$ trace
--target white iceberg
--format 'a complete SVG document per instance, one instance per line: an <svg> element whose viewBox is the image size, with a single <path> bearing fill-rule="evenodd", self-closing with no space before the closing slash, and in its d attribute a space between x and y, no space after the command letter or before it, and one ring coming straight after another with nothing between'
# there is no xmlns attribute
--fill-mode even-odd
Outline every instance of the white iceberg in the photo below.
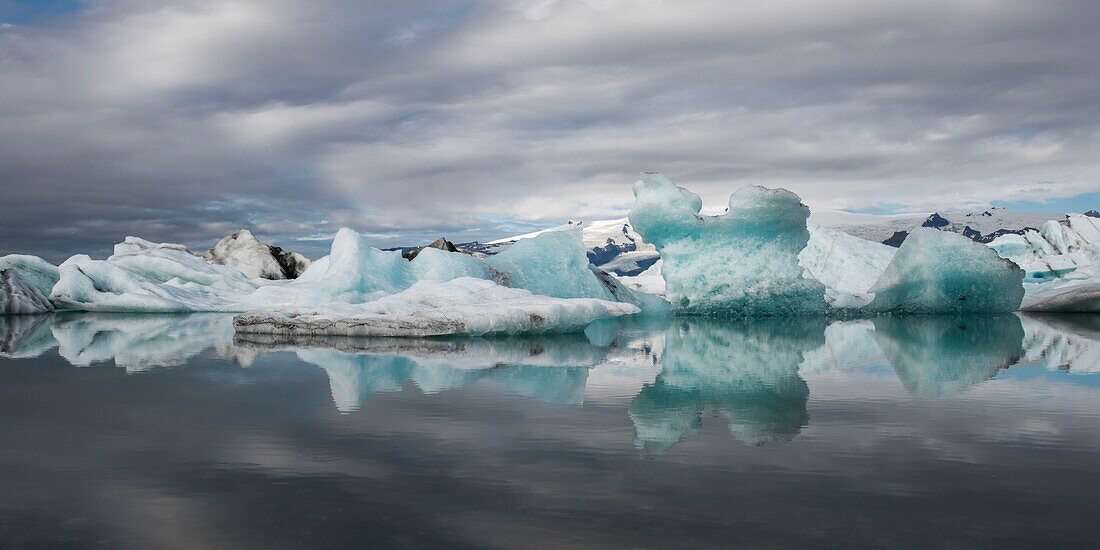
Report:
<svg viewBox="0 0 1100 550"><path fill-rule="evenodd" d="M1027 231L1022 234L1007 234L999 236L988 244L1002 256L1021 266L1026 272L1025 282L1041 282L1059 279L1077 270L1098 264L1100 257L1100 219L1082 215L1070 215L1064 221L1050 220L1044 223L1038 231Z"/></svg>
<svg viewBox="0 0 1100 550"><path fill-rule="evenodd" d="M492 281L466 277L443 283L425 281L416 284L407 290L361 304L331 304L318 308L286 308L250 312L234 318L237 332L256 332L282 334L325 334L355 336L428 336L458 334L474 335L566 332L580 330L595 319L638 313L640 308L630 304L587 298L568 299L537 295L525 290L503 287Z"/></svg>
<svg viewBox="0 0 1100 550"><path fill-rule="evenodd" d="M1013 263L998 256L995 251L958 234L920 227L912 232L901 246L885 271L869 291L875 296L866 309L875 312L924 313L994 313L1015 311L1020 305L1024 292L1022 281L1025 272Z"/></svg>
<svg viewBox="0 0 1100 550"><path fill-rule="evenodd" d="M243 229L220 240L213 248L201 256L210 263L228 266L240 271L249 278L260 278L274 280L295 279L309 266L310 261L299 253L283 251L281 248L260 242L250 231Z"/></svg>
<svg viewBox="0 0 1100 550"><path fill-rule="evenodd" d="M1047 282L1024 284L1025 293L1020 309L1024 311L1039 312L1059 312L1092 313L1100 312L1100 273L1097 266L1089 266L1076 269L1072 272Z"/></svg>
<svg viewBox="0 0 1100 550"><path fill-rule="evenodd" d="M36 256L11 254L0 258L0 315L29 314L46 312L55 308L48 298L52 288L59 278L57 267Z"/></svg>
<svg viewBox="0 0 1100 550"><path fill-rule="evenodd" d="M636 202L629 218L634 229L660 252L667 299L678 314L725 316L823 314L826 309L824 284L804 276L805 270L798 264L798 254L806 247L809 237L806 222L810 211L796 195L786 190L747 186L731 195L728 213L718 216L700 217L702 202L698 196L677 186L659 174L647 173L634 186Z"/></svg>
<svg viewBox="0 0 1100 550"><path fill-rule="evenodd" d="M24 281L19 273L14 269L0 269L0 315L9 315L43 313L47 312L53 309L52 305L47 296L43 294L34 286Z"/></svg>
<svg viewBox="0 0 1100 550"><path fill-rule="evenodd" d="M810 275L825 285L826 300L833 309L852 309L865 306L873 297L871 289L893 259L897 249L883 244L862 239L832 228L809 224L808 228L810 235L807 245L798 255L799 263Z"/></svg>

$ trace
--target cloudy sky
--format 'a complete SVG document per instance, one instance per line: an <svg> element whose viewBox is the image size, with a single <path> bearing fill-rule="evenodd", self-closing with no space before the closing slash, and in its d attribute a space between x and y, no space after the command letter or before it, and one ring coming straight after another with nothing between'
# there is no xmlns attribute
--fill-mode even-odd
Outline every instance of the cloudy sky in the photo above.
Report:
<svg viewBox="0 0 1100 550"><path fill-rule="evenodd" d="M356 227L380 246L415 244L444 234L457 241L498 237L576 219L624 215L633 201L630 185L642 170L658 170L718 206L733 189L749 184L789 187L813 207L888 212L1003 204L1029 209L1081 210L1100 206L1100 103L1100 3L1092 1L928 0L787 0L762 3L725 0L318 0L210 1L108 0L0 0L0 254L25 251L58 260L78 251L102 255L125 234L201 247L240 227L316 258L338 226Z"/></svg>

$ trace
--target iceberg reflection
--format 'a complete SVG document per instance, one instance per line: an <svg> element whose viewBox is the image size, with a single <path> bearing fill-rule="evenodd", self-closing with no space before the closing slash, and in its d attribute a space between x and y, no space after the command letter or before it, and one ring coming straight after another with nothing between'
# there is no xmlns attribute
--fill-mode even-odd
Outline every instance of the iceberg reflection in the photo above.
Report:
<svg viewBox="0 0 1100 550"><path fill-rule="evenodd" d="M502 386L512 393L550 403L582 405L588 387L590 399L629 399L637 446L651 452L662 452L701 429L704 414L725 416L733 437L751 445L793 439L808 422L807 403L810 392L806 380L830 371L891 365L904 388L915 397L948 397L989 379L1020 360L1077 373L1100 372L1100 327L1092 317L1080 315L891 316L830 322L822 318L767 318L739 320L675 319L617 320L592 324L584 334L469 338L399 338L234 334L231 316L223 314L152 315L148 314L61 313L0 317L0 358L32 358L53 350L75 367L109 360L130 372L183 364L210 348L221 357L246 368L264 353L287 352L326 371L335 408L344 412L357 409L374 393L401 391L411 383L428 395L485 381Z"/></svg>
<svg viewBox="0 0 1100 550"><path fill-rule="evenodd" d="M1085 374L1100 373L1100 318L1090 314L1045 314L1030 313L1022 315L1025 353L1028 360L1037 362L1052 370L1063 370L1073 374Z"/></svg>
<svg viewBox="0 0 1100 550"><path fill-rule="evenodd" d="M1022 356L1022 344L1024 333L1019 318L1011 314L991 315L883 317L874 320L875 338L906 390L918 397L941 397L953 395L974 385L991 379L997 372L1018 362Z"/></svg>
<svg viewBox="0 0 1100 550"><path fill-rule="evenodd" d="M356 410L372 393L401 391L408 380L426 394L467 386L482 380L495 382L520 395L552 403L580 405L583 401L588 369L606 360L607 349L593 344L582 334L533 337L472 338L448 339L369 338L321 336L287 336L240 334L234 339L237 347L256 346L272 350L293 350L301 360L321 367L328 375L335 405L342 412Z"/></svg>
<svg viewBox="0 0 1100 550"><path fill-rule="evenodd" d="M735 323L699 320L673 321L665 332L664 352L660 360L662 369L655 382L644 387L631 404L629 413L635 425L637 445L648 452L663 452L700 429L704 413L717 413L727 418L731 434L738 440L753 445L793 439L809 421L806 405L810 389L797 372L806 352L824 345L825 323L822 319L770 318Z"/></svg>

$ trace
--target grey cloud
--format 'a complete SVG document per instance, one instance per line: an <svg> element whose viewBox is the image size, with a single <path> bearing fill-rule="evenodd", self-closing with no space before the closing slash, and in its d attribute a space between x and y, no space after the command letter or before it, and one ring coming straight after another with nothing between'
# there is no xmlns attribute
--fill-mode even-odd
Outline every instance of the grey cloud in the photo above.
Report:
<svg viewBox="0 0 1100 550"><path fill-rule="evenodd" d="M1005 0L975 4L929 0L903 3L790 1L773 3L629 1L267 2L93 2L82 12L0 29L0 252L40 253L57 260L79 251L102 253L127 234L206 247L233 228L252 227L279 244L294 249L296 237L331 234L339 224L376 234L378 245L414 244L443 232L458 240L503 236L516 226L623 214L632 202L629 185L640 170L659 170L718 204L735 188L750 183L790 187L817 208L970 206L994 200L1037 200L1100 191L1094 152L1100 140L1098 37L1089 23L1100 18L1100 6L1084 1L1020 2Z"/></svg>

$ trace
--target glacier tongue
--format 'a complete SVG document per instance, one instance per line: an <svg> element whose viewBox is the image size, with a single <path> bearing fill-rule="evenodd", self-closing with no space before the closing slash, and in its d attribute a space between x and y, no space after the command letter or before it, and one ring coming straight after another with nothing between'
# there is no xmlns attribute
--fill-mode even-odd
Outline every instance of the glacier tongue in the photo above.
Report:
<svg viewBox="0 0 1100 550"><path fill-rule="evenodd" d="M699 217L702 203L698 196L676 185L659 174L647 173L634 186L636 202L629 218L634 229L660 251L667 299L679 314L729 316L822 314L826 312L825 287L820 282L804 276L804 269L798 264L798 254L807 245L809 234L806 223L810 211L796 195L786 190L746 187L731 195L727 214L711 217Z"/></svg>

